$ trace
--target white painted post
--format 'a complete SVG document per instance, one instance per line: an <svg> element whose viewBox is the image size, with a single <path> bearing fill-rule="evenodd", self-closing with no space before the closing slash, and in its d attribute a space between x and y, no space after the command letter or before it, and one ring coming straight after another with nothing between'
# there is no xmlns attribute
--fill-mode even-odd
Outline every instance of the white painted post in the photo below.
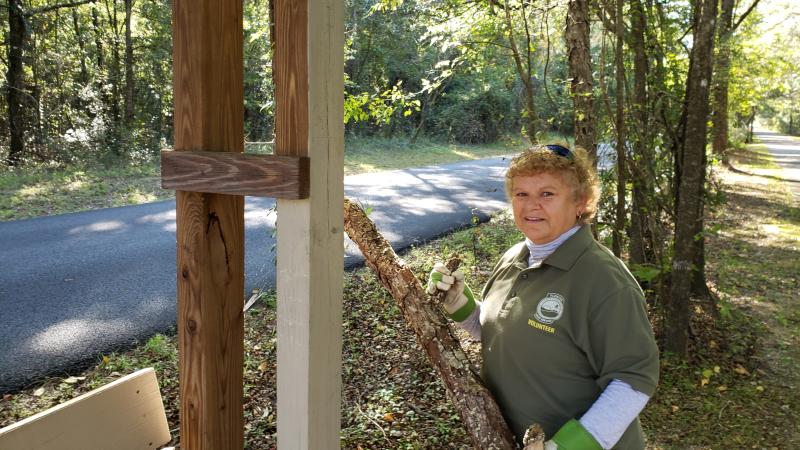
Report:
<svg viewBox="0 0 800 450"><path fill-rule="evenodd" d="M341 382L343 239L343 55L344 37L342 0L277 0L275 4L276 145L276 153L310 157L310 197L304 200L278 200L278 257L277 262L278 320L278 422L278 444L281 449L339 449Z"/></svg>

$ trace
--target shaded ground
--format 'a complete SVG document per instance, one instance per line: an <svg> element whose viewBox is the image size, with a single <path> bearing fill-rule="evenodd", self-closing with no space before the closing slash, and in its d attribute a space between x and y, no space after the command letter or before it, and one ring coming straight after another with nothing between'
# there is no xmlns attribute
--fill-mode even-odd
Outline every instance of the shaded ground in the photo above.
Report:
<svg viewBox="0 0 800 450"><path fill-rule="evenodd" d="M783 178L785 177L761 146L753 146L750 151L734 154L732 158L734 169L715 172L726 200L712 212L708 226L717 232L707 242L707 269L713 292L719 297L719 327L710 327L711 319L697 304L693 321L693 357L687 364L666 359L662 360L662 383L642 417L653 449L726 449L743 448L800 449L796 417L800 409L799 391L800 387L800 303L797 297L800 285L800 212Z"/></svg>

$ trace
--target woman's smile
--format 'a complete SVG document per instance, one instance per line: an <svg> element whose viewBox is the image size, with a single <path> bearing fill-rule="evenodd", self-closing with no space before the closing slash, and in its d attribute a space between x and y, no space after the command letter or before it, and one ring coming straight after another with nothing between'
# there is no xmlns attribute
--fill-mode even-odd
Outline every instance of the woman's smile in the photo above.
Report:
<svg viewBox="0 0 800 450"><path fill-rule="evenodd" d="M582 204L576 198L576 187L570 185L561 174L546 173L518 176L514 177L512 189L512 205L516 225L525 236L534 243L543 244L550 242L571 228L576 224Z"/></svg>

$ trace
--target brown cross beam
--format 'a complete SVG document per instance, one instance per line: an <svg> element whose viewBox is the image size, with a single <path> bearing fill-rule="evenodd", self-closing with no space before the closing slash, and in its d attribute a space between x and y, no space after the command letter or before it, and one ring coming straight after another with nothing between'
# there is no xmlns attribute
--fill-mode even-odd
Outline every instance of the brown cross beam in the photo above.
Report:
<svg viewBox="0 0 800 450"><path fill-rule="evenodd" d="M309 194L309 161L308 157L275 155L257 155L240 153L201 151L165 151L161 152L161 174L162 188L167 189L196 192L292 199L306 199Z"/></svg>

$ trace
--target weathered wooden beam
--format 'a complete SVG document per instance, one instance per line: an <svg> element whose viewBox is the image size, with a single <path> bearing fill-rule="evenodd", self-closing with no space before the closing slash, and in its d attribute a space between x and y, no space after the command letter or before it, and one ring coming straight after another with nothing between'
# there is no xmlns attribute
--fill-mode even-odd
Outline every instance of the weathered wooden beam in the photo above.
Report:
<svg viewBox="0 0 800 450"><path fill-rule="evenodd" d="M274 72L276 91L276 155L310 156L310 196L305 200L278 199L279 221L277 229L277 284L278 306L277 322L278 446L281 450L300 449L340 449L340 429L343 261L343 91L344 3L340 0L275 0L275 41Z"/></svg>
<svg viewBox="0 0 800 450"><path fill-rule="evenodd" d="M161 166L162 188L196 192L292 199L308 198L309 180L309 161L307 157L274 155L255 155L240 153L200 151L161 151Z"/></svg>
<svg viewBox="0 0 800 450"><path fill-rule="evenodd" d="M179 355L181 448L188 450L241 450L244 445L243 402L243 310L244 292L244 197L239 195L209 194L178 190L176 194L177 214L177 275ZM206 149L237 153L243 153L243 30L241 0L173 0L174 151Z"/></svg>

